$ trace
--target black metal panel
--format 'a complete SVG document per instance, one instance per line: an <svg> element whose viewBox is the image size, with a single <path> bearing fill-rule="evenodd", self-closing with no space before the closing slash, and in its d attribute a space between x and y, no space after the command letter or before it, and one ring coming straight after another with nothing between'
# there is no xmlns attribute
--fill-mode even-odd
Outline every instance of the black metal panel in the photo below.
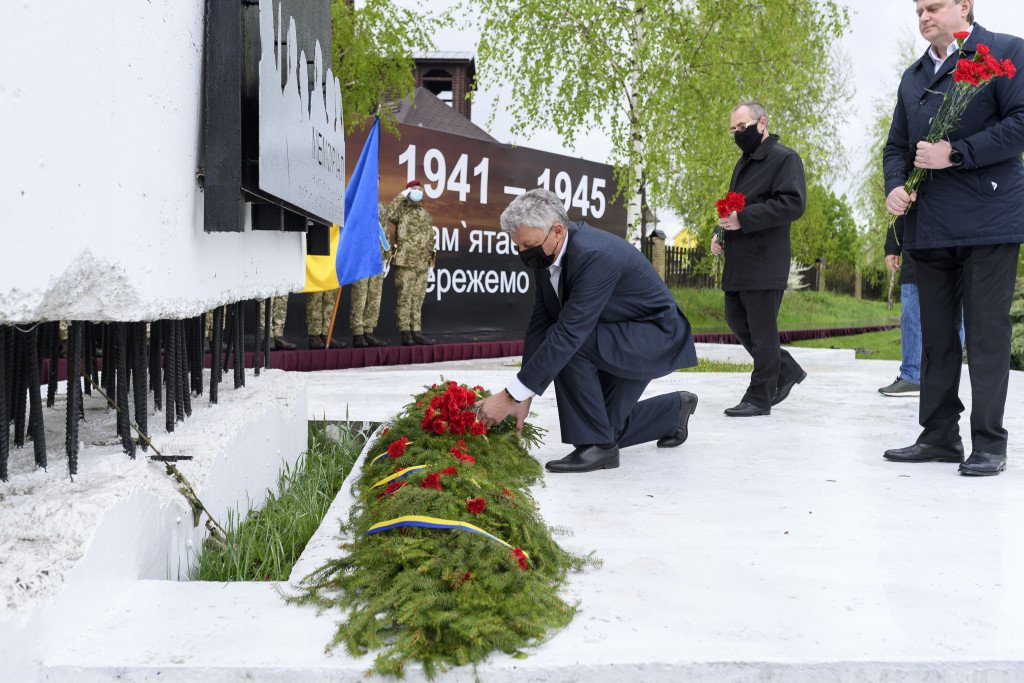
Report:
<svg viewBox="0 0 1024 683"><path fill-rule="evenodd" d="M206 0L205 26L204 115L204 227L207 232L241 232L243 228L241 208L242 168L242 111L241 100L242 78L242 57L241 6L237 0Z"/></svg>
<svg viewBox="0 0 1024 683"><path fill-rule="evenodd" d="M315 224L308 229L307 235L306 250L307 255L330 255L330 229L326 226Z"/></svg>

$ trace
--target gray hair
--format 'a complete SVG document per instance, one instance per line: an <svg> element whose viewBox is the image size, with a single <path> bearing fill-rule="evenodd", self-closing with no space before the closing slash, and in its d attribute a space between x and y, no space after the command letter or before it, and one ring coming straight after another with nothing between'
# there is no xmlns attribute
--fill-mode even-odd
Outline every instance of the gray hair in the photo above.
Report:
<svg viewBox="0 0 1024 683"><path fill-rule="evenodd" d="M517 229L522 227L545 230L557 222L566 228L570 225L564 204L553 192L539 188L527 192L514 199L502 213L500 217L500 226L502 231L510 235Z"/></svg>
<svg viewBox="0 0 1024 683"><path fill-rule="evenodd" d="M760 120L762 117L768 120L768 116L766 108L760 103L757 101L751 100L742 102L734 107L731 113L734 113L744 107L748 108L756 120Z"/></svg>
<svg viewBox="0 0 1024 683"><path fill-rule="evenodd" d="M968 15L967 20L969 24L975 24L974 3L972 0L970 11ZM965 0L953 0L953 4L960 4ZM916 4L919 0L913 0Z"/></svg>

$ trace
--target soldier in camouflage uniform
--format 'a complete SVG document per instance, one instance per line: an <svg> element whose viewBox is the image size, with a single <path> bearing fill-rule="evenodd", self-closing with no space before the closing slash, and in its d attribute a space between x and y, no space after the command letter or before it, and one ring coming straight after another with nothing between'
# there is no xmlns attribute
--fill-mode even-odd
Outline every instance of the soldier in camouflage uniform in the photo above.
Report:
<svg viewBox="0 0 1024 683"><path fill-rule="evenodd" d="M386 346L387 343L372 336L372 332L378 322L383 281L386 274L382 273L351 283L351 294L350 326L353 334L353 348L361 348ZM389 245L383 230L386 223L386 210L383 203L378 203L378 215L381 228L381 254L382 262L389 258Z"/></svg>
<svg viewBox="0 0 1024 683"><path fill-rule="evenodd" d="M429 344L432 342L422 336L421 311L426 292L428 270L435 262L435 242L431 216L422 205L422 184L416 179L406 185L406 190L394 199L388 207L386 217L387 221L396 225L393 261L397 294L397 324L402 336L402 345Z"/></svg>
<svg viewBox="0 0 1024 683"><path fill-rule="evenodd" d="M333 312L338 292L337 288L328 291L312 292L307 294L306 307L306 321L310 349L322 349L326 348L327 335L329 331ZM344 348L345 344L335 337L330 342L331 348Z"/></svg>

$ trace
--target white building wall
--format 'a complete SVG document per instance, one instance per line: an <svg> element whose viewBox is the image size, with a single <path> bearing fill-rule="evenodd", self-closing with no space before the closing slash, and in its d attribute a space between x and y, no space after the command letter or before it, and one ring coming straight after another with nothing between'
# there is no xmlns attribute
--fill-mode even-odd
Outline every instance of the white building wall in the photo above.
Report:
<svg viewBox="0 0 1024 683"><path fill-rule="evenodd" d="M203 0L45 0L12 0L4 3L5 40L0 41L0 303L0 323L59 319L142 320L192 316L222 303L300 290L304 282L304 235L252 230L242 233L206 234L203 229L203 196L196 178L201 143L202 93Z"/></svg>

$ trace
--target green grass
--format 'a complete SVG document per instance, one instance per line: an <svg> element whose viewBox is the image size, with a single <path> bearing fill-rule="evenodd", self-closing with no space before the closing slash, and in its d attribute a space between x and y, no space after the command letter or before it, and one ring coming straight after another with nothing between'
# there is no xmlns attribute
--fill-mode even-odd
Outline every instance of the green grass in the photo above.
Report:
<svg viewBox="0 0 1024 683"><path fill-rule="evenodd" d="M216 547L208 542L190 578L194 580L213 581L282 581L287 579L292 567L317 529L359 454L367 436L343 425L341 443L336 443L324 437L324 424L310 424L308 449L292 467L286 465L280 475L276 493L271 493L261 510L249 510L244 520L239 523L238 515L229 513L225 526L228 537L227 547Z"/></svg>
<svg viewBox="0 0 1024 683"><path fill-rule="evenodd" d="M709 360L700 358L696 367L680 369L676 372L720 373L750 373L753 369L753 365L745 363L734 363Z"/></svg>
<svg viewBox="0 0 1024 683"><path fill-rule="evenodd" d="M898 303L893 310L888 310L885 301L859 300L853 297L826 292L799 290L787 292L784 297L779 316L779 330L787 330L874 326L898 324L900 312ZM695 333L729 331L724 316L724 296L722 291L715 289L673 288L673 293L690 322Z"/></svg>
<svg viewBox="0 0 1024 683"><path fill-rule="evenodd" d="M860 359L881 360L901 360L902 356L900 329L889 330L889 331L795 342L793 346L813 348L856 349L856 358Z"/></svg>

